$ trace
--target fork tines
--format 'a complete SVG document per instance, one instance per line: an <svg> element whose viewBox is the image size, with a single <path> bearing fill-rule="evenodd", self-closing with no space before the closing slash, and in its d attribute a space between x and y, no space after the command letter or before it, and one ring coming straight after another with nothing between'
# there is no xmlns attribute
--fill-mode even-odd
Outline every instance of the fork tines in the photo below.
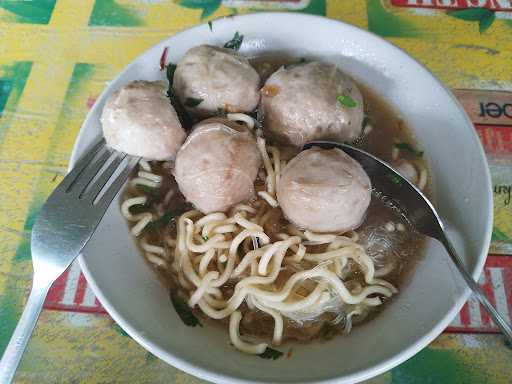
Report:
<svg viewBox="0 0 512 384"><path fill-rule="evenodd" d="M59 192L93 204L109 204L125 182L132 170L141 158L134 157L107 147L104 138L99 138L90 148L77 162L73 168L64 179L55 192ZM112 179L111 183L108 182Z"/></svg>

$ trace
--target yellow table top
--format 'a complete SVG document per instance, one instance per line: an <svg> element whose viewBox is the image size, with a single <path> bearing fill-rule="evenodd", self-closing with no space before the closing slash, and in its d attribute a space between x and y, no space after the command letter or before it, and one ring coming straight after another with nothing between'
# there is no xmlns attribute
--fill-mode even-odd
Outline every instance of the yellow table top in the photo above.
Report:
<svg viewBox="0 0 512 384"><path fill-rule="evenodd" d="M184 0L178 1L152 0L0 0L0 217L0 352L2 352L21 312L31 282L30 231L34 218L45 199L65 174L68 158L80 126L90 107L110 79L139 54L154 44L182 29L226 15L273 9L318 14L350 23L378 34L401 47L423 63L451 88L512 91L512 2L500 0L278 0L241 1L227 0ZM64 289L55 291L40 319L16 377L16 382L158 383L162 382L193 383L200 381L160 361L128 337L100 308L76 267L63 279ZM484 316L474 320L475 307L470 304L466 314L462 312L452 329L470 333L445 333L411 360L371 381L378 383L511 383L512 355L497 334L474 331L493 331ZM510 208L510 188L512 177L506 171L496 179L504 189L495 189L497 205L495 227L496 251L510 249L512 234L512 218ZM488 276L494 285L495 269L499 269L502 280L490 289L495 289L495 301L511 312L512 270L509 255L493 257ZM509 145L512 120L512 96L508 93L501 96L500 131L496 131ZM479 127L482 138L486 138L485 124ZM443 9L443 4L449 4L453 9Z"/></svg>

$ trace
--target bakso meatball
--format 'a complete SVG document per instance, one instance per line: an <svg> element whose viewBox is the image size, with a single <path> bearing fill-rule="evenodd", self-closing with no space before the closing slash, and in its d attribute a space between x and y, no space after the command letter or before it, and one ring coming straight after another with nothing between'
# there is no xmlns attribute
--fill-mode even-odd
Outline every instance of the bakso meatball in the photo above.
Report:
<svg viewBox="0 0 512 384"><path fill-rule="evenodd" d="M104 136L108 145L117 150L135 156L140 156L149 160L161 160L174 159L179 148L187 136L181 125L175 110L171 105L166 95L167 87L164 81L133 81L113 93L107 100L102 112L101 120Z"/></svg>
<svg viewBox="0 0 512 384"><path fill-rule="evenodd" d="M246 113L253 111L258 105L259 99L260 77L254 68L250 65L249 61L234 50L206 45L202 45L190 49L178 64L174 74L173 87L180 100L188 109L191 113L197 116L211 116L216 115L221 111Z"/></svg>
<svg viewBox="0 0 512 384"><path fill-rule="evenodd" d="M188 201L192 203L205 214L217 211L225 211L234 205L250 198L254 195L254 182L261 164L261 159L254 136L245 127L224 119L216 118L206 120L196 125L177 155L175 167L175 177L180 190Z"/></svg>
<svg viewBox="0 0 512 384"><path fill-rule="evenodd" d="M351 142L361 134L364 111L363 98L360 91L352 80L341 72L335 65L318 62L284 66L270 76L262 90L261 108L264 116L264 127L267 133L283 143L301 147L307 142L315 140L333 140L343 142Z"/></svg>
<svg viewBox="0 0 512 384"><path fill-rule="evenodd" d="M298 227L318 232L343 232L357 228L362 223L371 198L371 183L362 166L340 149L331 149L327 150L314 147L300 153L287 164L283 170L277 188L277 199L286 217Z"/></svg>

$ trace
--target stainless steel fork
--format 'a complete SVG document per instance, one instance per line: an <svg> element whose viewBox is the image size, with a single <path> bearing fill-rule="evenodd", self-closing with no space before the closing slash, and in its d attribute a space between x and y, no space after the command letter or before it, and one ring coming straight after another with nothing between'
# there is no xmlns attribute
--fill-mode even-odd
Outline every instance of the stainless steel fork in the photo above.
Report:
<svg viewBox="0 0 512 384"><path fill-rule="evenodd" d="M66 269L79 254L91 237L109 205L126 180L139 159L107 148L104 140L100 138L79 161L53 192L42 208L33 226L31 240L31 249L33 265L33 284L25 308L0 362L0 383L5 384L11 382L36 323L50 286Z"/></svg>

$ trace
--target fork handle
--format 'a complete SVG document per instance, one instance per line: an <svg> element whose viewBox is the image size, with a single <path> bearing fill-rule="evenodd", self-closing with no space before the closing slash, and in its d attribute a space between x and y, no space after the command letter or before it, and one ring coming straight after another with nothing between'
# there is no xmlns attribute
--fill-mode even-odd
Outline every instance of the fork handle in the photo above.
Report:
<svg viewBox="0 0 512 384"><path fill-rule="evenodd" d="M51 284L45 281L39 281L35 275L32 288L21 317L11 338L3 354L0 364L0 383L5 384L11 383L22 357L27 344L31 336Z"/></svg>
<svg viewBox="0 0 512 384"><path fill-rule="evenodd" d="M450 240L444 235L440 239L448 252L453 262L461 274L467 284L480 303L481 303L496 325L505 336L511 346L512 344L512 328L506 321L497 311L492 305L487 298L477 282L476 282L467 271L459 256Z"/></svg>

